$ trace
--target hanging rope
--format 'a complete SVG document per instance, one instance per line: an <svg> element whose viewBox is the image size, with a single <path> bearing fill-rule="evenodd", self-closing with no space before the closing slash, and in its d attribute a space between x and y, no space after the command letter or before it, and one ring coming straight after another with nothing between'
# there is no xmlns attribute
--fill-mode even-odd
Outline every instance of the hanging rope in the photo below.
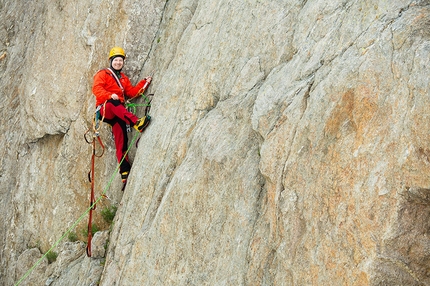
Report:
<svg viewBox="0 0 430 286"><path fill-rule="evenodd" d="M95 134L93 137L92 144L91 170L89 173L89 179L91 183L91 189L90 206L89 217L88 228L88 232L87 253L88 257L91 257L91 251L92 229L92 211L96 209L95 190L95 158L98 157L102 157L104 153L105 148L99 136ZM99 155L96 154L96 138L102 148L102 153Z"/></svg>
<svg viewBox="0 0 430 286"><path fill-rule="evenodd" d="M84 137L87 143L92 145L91 169L88 175L89 180L91 184L90 209L89 213L88 230L87 229L88 237L86 252L88 257L91 257L91 252L92 230L92 211L96 209L95 198L95 157L102 157L105 151L105 147L100 137L99 130L101 126L101 122L103 122L105 112L103 112L103 115L100 119L100 108L106 109L106 101L102 106L98 106L95 113L93 123L93 134L91 142L87 139L87 135L90 131L89 128L85 134L84 133ZM96 140L99 144L101 146L102 150L101 154L96 154Z"/></svg>

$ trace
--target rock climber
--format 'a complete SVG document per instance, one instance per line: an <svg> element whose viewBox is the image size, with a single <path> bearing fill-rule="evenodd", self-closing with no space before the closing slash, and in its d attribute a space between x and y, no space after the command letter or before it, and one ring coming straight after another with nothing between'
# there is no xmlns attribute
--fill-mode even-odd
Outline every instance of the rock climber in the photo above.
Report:
<svg viewBox="0 0 430 286"><path fill-rule="evenodd" d="M144 92L143 87L148 85L153 78L149 76L138 82L137 86L133 86L128 77L122 71L126 55L124 51L121 47L114 47L110 50L109 57L110 67L99 71L95 74L92 91L96 99L96 107L103 121L111 125L115 143L117 160L120 164L120 172L123 183L125 184L131 168L131 165L126 154L128 146L127 125L132 126L139 132L143 132L150 122L150 116L139 118L125 108L125 102L126 98L132 98L137 96Z"/></svg>

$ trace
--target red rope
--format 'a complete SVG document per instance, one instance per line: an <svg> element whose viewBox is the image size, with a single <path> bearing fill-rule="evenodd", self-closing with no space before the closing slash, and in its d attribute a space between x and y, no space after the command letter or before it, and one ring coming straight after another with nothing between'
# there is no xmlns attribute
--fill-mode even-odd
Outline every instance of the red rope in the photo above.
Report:
<svg viewBox="0 0 430 286"><path fill-rule="evenodd" d="M93 136L92 142L88 141L85 135L89 132L89 130L84 135L85 139L88 143L92 144L91 169L90 172L89 177L91 184L90 208L89 214L88 229L88 239L87 243L86 252L88 257L91 257L92 253L91 252L92 230L92 211L96 209L95 190L95 171L94 173L95 167L95 158L98 157L102 157L104 153L105 148L102 142L100 137L96 135ZM96 142L95 138L97 138L100 145L102 149L102 153L99 155L96 154Z"/></svg>

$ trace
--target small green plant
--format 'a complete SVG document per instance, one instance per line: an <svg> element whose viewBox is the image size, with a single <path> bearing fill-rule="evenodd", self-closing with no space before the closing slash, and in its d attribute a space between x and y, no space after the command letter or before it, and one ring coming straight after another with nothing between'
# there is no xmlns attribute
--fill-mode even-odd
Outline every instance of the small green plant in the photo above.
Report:
<svg viewBox="0 0 430 286"><path fill-rule="evenodd" d="M107 250L109 246L109 239L107 239L105 245L104 244L104 249Z"/></svg>
<svg viewBox="0 0 430 286"><path fill-rule="evenodd" d="M57 260L58 255L57 253L51 250L52 251L48 251L45 256L46 256L47 260L48 258L48 263L50 264Z"/></svg>
<svg viewBox="0 0 430 286"><path fill-rule="evenodd" d="M71 242L76 242L78 239L78 235L76 234L77 233L72 231L68 233L68 240Z"/></svg>
<svg viewBox="0 0 430 286"><path fill-rule="evenodd" d="M106 222L110 224L112 223L116 214L117 210L117 206L113 205L106 207L105 208L101 210L101 215Z"/></svg>

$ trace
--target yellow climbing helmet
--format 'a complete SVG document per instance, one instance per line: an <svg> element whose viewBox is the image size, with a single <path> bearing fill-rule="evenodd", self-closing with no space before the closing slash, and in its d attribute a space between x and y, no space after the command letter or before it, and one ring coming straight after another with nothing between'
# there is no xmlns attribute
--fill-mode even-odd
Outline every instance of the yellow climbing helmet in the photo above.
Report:
<svg viewBox="0 0 430 286"><path fill-rule="evenodd" d="M113 47L110 51L109 55L109 59L110 59L115 56L122 56L124 58L126 57L125 53L123 49L124 48L118 47Z"/></svg>

